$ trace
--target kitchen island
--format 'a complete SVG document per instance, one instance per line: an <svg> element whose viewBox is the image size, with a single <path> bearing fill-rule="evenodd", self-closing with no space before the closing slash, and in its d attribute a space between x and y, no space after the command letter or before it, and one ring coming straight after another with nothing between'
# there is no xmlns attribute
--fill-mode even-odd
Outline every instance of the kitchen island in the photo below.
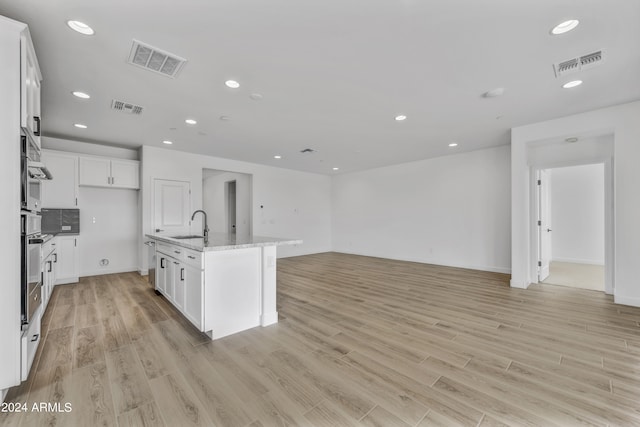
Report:
<svg viewBox="0 0 640 427"><path fill-rule="evenodd" d="M267 326L278 322L276 303L276 247L283 245L302 244L301 240L220 233L211 233L207 240L198 236L170 236L159 234L146 234L155 242L156 254L156 276L155 285L156 293L164 295L189 321L213 340L258 326Z"/></svg>

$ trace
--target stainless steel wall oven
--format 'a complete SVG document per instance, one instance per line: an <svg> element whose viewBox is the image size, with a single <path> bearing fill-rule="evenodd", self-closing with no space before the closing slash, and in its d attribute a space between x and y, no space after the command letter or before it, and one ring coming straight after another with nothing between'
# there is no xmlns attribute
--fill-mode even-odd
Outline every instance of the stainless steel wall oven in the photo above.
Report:
<svg viewBox="0 0 640 427"><path fill-rule="evenodd" d="M22 249L21 300L21 312L23 325L29 323L33 315L41 304L42 270L42 254L41 249L42 237L40 233L41 229L41 218L39 214L28 212L22 212L21 217L21 245Z"/></svg>

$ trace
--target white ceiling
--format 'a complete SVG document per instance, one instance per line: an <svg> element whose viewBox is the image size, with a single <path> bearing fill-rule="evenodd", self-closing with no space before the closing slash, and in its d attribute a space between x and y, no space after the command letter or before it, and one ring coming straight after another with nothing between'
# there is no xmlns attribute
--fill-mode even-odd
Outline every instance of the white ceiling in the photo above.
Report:
<svg viewBox="0 0 640 427"><path fill-rule="evenodd" d="M49 136L130 147L148 145L168 148L161 140L175 141L169 148L319 173L342 173L510 143L511 127L640 99L640 1L634 0L287 0L121 0L99 1L75 0L0 0L0 14L29 24L44 77L43 88L43 130ZM134 38L189 60L175 80L125 63ZM600 49L607 50L604 64L576 75L585 83L576 89L561 89L561 84L574 78L556 78L551 64ZM131 116L109 110L113 98L145 106L142 116ZM548 35L552 26L572 17L582 21L578 29L561 36ZM94 37L81 36L65 26L68 19L84 21L96 30ZM488 99L481 94L496 87L507 88L503 97ZM80 100L70 95L75 89L91 94L91 100ZM223 86L226 79L239 80L241 87L235 90ZM312 155L298 154L304 147L318 150ZM264 95L260 102L249 99L252 92ZM403 123L393 120L398 113L409 116ZM196 127L184 124L186 117L198 120ZM85 123L89 129L74 129L73 123ZM451 140L460 143L455 149L447 146Z"/></svg>

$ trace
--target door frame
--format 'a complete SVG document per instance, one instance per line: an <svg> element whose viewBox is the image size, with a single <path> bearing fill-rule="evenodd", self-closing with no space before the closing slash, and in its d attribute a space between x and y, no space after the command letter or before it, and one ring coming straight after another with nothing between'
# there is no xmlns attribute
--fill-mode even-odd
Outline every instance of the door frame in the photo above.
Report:
<svg viewBox="0 0 640 427"><path fill-rule="evenodd" d="M561 161L546 165L538 165L530 167L530 219L530 238L531 246L530 251L531 257L530 264L531 268L530 275L530 283L537 283L538 273L539 237L538 239L539 231L537 223L538 219L538 213L540 208L537 193L537 181L538 171L556 168L594 164L604 164L604 174L605 234L605 293L613 296L615 289L615 226L614 181L613 158L610 157L601 161Z"/></svg>

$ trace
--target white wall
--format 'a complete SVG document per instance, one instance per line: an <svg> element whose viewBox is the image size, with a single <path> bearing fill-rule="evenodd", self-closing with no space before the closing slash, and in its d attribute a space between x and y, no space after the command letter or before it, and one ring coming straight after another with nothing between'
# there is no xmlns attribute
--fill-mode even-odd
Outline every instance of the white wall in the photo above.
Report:
<svg viewBox="0 0 640 427"><path fill-rule="evenodd" d="M551 169L553 183L551 187L551 216L552 238L552 260L557 261L604 265L605 252L604 247L605 225L604 210L604 163Z"/></svg>
<svg viewBox="0 0 640 427"><path fill-rule="evenodd" d="M295 238L301 239L305 242L300 245L278 247L278 257L291 256L331 251L331 177L327 176L284 169L155 147L143 146L141 154L142 164L142 228L139 243L141 271L147 271L146 247L142 244L145 233L152 233L152 211L151 206L152 178L183 180L191 182L191 211L203 208L203 169L213 169L237 172L252 175L252 186L253 234L260 236ZM192 225L191 233L200 233L202 229L201 215L198 215Z"/></svg>
<svg viewBox="0 0 640 427"><path fill-rule="evenodd" d="M208 215L209 226L212 232L228 232L228 226L227 199L227 194L225 190L227 181L236 181L236 233L242 235L247 235L251 234L252 217L251 212L252 179L251 175L229 172L222 172L207 176L207 171L205 170L203 181L203 208Z"/></svg>
<svg viewBox="0 0 640 427"><path fill-rule="evenodd" d="M80 222L79 249L79 271L81 277L119 272L136 271L139 265L138 258L138 219L139 215L138 206L138 191L133 190L86 187L80 187L79 196ZM101 259L107 259L110 263L106 266L100 265Z"/></svg>
<svg viewBox="0 0 640 427"><path fill-rule="evenodd" d="M49 137L42 137L42 148L80 154L85 154L109 157L122 159L135 160L139 160L139 154L137 149L130 149L77 141L59 138Z"/></svg>
<svg viewBox="0 0 640 427"><path fill-rule="evenodd" d="M552 138L562 138L584 134L600 135L612 133L615 156L612 163L615 197L613 201L615 232L612 238L614 249L610 251L616 255L613 261L613 274L615 278L614 301L617 303L640 306L640 287L637 282L640 275L640 221L640 202L637 186L640 181L640 168L637 163L640 156L640 101L625 104L512 129L512 286L525 287L532 281L531 232L530 167L527 153L529 145Z"/></svg>
<svg viewBox="0 0 640 427"><path fill-rule="evenodd" d="M332 183L333 205L333 234L334 251L500 272L510 272L510 148L499 147L336 176Z"/></svg>

